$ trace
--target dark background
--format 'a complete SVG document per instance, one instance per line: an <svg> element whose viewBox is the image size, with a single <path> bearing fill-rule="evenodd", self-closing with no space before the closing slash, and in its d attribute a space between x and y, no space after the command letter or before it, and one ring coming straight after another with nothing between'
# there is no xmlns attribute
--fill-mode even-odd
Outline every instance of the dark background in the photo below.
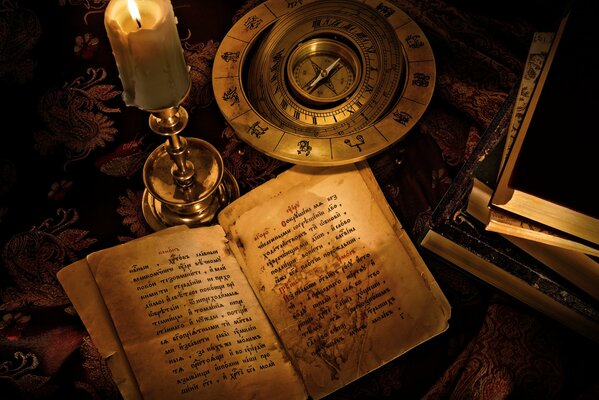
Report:
<svg viewBox="0 0 599 400"><path fill-rule="evenodd" d="M141 214L141 168L149 152L163 141L149 130L146 112L125 107L120 96L121 86L103 25L106 0L50 0L42 2L7 0L0 2L0 310L0 393L7 399L116 399L120 397L108 370L55 277L58 270L92 252L150 233ZM433 47L437 65L435 95L423 118L404 140L369 160L385 196L414 241L508 93L517 84L534 31L555 31L567 5L566 1L482 1L399 0L392 1L420 25ZM597 345L423 252L426 262L453 306L449 330L329 397L336 399L393 398L533 398L578 399L599 397ZM206 139L218 148L244 193L290 166L254 150L239 140L218 111L210 83L211 67L218 44L235 21L260 2L173 0L186 59L192 70L193 89L185 105L190 113L190 125L183 134Z"/></svg>

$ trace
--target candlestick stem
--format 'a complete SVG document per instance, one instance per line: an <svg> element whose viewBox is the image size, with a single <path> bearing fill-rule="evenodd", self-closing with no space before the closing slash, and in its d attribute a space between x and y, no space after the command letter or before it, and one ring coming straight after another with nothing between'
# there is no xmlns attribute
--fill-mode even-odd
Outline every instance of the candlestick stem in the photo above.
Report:
<svg viewBox="0 0 599 400"><path fill-rule="evenodd" d="M239 196L239 189L233 176L225 169L222 158L216 149L209 143L196 138L185 138L179 135L188 124L188 115L184 107L178 106L152 112L149 118L149 124L152 131L167 138L166 142L151 153L144 166L144 181L146 188L142 205L145 218L149 225L156 230L175 225L184 224L191 226L207 225L213 222L218 212L233 199Z"/></svg>
<svg viewBox="0 0 599 400"><path fill-rule="evenodd" d="M173 176L176 184L183 188L189 188L193 183L193 178L195 173L195 169L193 164L187 160L187 141L176 133L168 138L168 144L166 147L166 151L168 152L176 167L172 171Z"/></svg>

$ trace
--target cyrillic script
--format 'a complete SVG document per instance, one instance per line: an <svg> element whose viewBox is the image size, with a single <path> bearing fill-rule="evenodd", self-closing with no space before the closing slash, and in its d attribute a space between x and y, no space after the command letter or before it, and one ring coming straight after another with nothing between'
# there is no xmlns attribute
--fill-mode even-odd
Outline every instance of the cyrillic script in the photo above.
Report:
<svg viewBox="0 0 599 400"><path fill-rule="evenodd" d="M224 233L220 227L208 228L202 237L204 243L199 247L198 234L172 235L156 241L152 245L129 252L121 258L114 253L111 262L118 260L118 264L111 267L114 271L96 278L103 292L124 346L144 393L150 398L164 398L160 392L168 387L168 393L177 393L183 398L193 398L206 393L227 393L233 383L245 384L255 381L254 375L264 375L264 382L281 373L277 368L292 371L290 366L286 365L269 324L236 262L225 246ZM147 374L150 365L155 373ZM156 379L162 381L161 385L156 385ZM146 344L140 347L140 338Z"/></svg>
<svg viewBox="0 0 599 400"><path fill-rule="evenodd" d="M390 340L386 333L391 328L395 335L401 335L402 326L409 327L413 320L412 303L400 300L411 296L405 290L405 283L420 281L421 277L411 266L413 261L399 241L397 236L371 197L368 189L357 173L337 179L330 177L309 186L309 191L300 185L263 205L250 210L240 217L232 231L239 241L247 266L246 273L292 358L299 367L310 393L318 395L342 386L367 370L379 366L382 359L390 358L391 347L383 343Z"/></svg>

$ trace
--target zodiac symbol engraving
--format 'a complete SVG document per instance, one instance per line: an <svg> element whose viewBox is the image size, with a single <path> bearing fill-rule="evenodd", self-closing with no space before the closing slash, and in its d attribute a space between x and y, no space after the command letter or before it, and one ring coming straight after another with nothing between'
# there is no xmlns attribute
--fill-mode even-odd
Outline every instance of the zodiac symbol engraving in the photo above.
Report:
<svg viewBox="0 0 599 400"><path fill-rule="evenodd" d="M386 18L390 17L395 11L391 8L387 6L386 7L383 3L379 3L376 7L376 11Z"/></svg>
<svg viewBox="0 0 599 400"><path fill-rule="evenodd" d="M262 19L257 17L258 16L252 15L254 16L251 16L246 20L244 24L246 31L248 31L256 29L260 26L263 21Z"/></svg>
<svg viewBox="0 0 599 400"><path fill-rule="evenodd" d="M305 140L300 140L302 141L298 142L299 150L298 148L297 152L299 156L303 151L307 157L310 153L312 149L313 148L309 145L309 141Z"/></svg>
<svg viewBox="0 0 599 400"><path fill-rule="evenodd" d="M240 102L236 87L231 87L224 93L222 98L225 102L231 100L231 106L235 105L236 104Z"/></svg>
<svg viewBox="0 0 599 400"><path fill-rule="evenodd" d="M303 4L303 0L287 0L288 8L293 8L299 5L301 5Z"/></svg>
<svg viewBox="0 0 599 400"><path fill-rule="evenodd" d="M262 135L264 135L269 128L267 127L262 127L259 125L259 121L255 121L248 129L248 132L252 135L256 136L256 138L260 139Z"/></svg>
<svg viewBox="0 0 599 400"><path fill-rule="evenodd" d="M412 84L418 86L423 87L427 87L429 86L430 76L427 75L423 73L418 73L418 72L413 74L413 77Z"/></svg>
<svg viewBox="0 0 599 400"><path fill-rule="evenodd" d="M235 52L225 52L221 55L222 59L226 62L235 62L239 59L240 53L239 51Z"/></svg>
<svg viewBox="0 0 599 400"><path fill-rule="evenodd" d="M395 110L393 113L393 119L397 122L405 126L412 118L412 116L408 113L404 111Z"/></svg>
<svg viewBox="0 0 599 400"><path fill-rule="evenodd" d="M419 48L424 46L424 42L421 40L421 36L418 34L411 34L406 37L406 41L409 47L412 48Z"/></svg>
<svg viewBox="0 0 599 400"><path fill-rule="evenodd" d="M365 140L363 136L362 135L358 135L354 138L359 142L356 143L352 143L350 139L345 139L344 142L347 145L351 147L356 147L360 153L362 150L360 146L365 144Z"/></svg>

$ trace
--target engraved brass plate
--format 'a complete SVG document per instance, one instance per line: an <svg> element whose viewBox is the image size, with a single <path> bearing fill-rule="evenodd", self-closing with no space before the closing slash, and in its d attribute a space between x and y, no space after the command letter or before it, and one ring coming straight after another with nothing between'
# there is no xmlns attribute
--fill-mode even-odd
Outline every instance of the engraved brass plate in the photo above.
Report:
<svg viewBox="0 0 599 400"><path fill-rule="evenodd" d="M423 32L411 18L393 4L383 1L329 0L313 1L269 0L251 10L231 28L218 49L213 68L212 80L215 96L221 112L240 138L257 149L273 157L292 163L318 166L337 165L360 161L381 151L404 137L421 117L429 104L434 90L436 69L431 47Z"/></svg>

